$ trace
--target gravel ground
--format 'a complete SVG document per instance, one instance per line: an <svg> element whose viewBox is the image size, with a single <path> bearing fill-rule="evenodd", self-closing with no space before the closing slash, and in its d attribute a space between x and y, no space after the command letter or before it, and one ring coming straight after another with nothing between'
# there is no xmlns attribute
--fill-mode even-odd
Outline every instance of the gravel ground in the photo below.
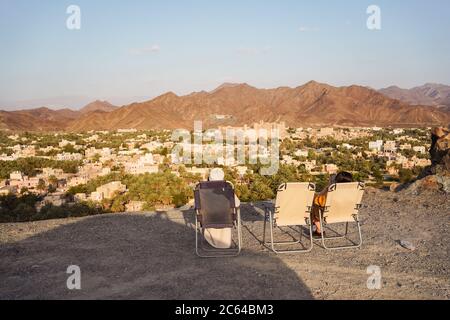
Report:
<svg viewBox="0 0 450 320"><path fill-rule="evenodd" d="M351 249L340 251L325 251L318 242L311 253L301 254L276 255L261 246L263 220L261 204L242 204L243 232L243 251L239 257L223 259L199 259L194 252L194 234L192 226L193 210L138 214L114 214L73 219L54 220L26 223L0 224L0 299L450 299L449 231L450 221L450 203L448 195L436 193L409 194L405 192L395 193L368 188L364 198L361 216L364 243L361 249ZM78 265L81 269L81 290L68 290L66 285L68 265ZM378 266L381 271L381 289L367 289L368 266ZM409 241L415 248L411 250L401 246L400 241ZM277 231L281 237L288 239L288 235ZM355 229L351 229L350 237L355 238Z"/></svg>

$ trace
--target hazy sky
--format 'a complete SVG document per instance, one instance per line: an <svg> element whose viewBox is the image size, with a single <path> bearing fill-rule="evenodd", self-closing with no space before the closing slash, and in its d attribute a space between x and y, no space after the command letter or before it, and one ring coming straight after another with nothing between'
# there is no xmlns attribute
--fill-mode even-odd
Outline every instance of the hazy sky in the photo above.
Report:
<svg viewBox="0 0 450 320"><path fill-rule="evenodd" d="M165 1L39 0L0 0L0 109L33 107L42 105L78 107L93 99L107 99L117 104L146 99L168 91L184 94L194 91L210 90L225 82L246 82L257 87L298 86L312 79L334 85L359 84L379 88L394 84L404 87L411 87L428 82L450 83L450 1L446 0L372 0L313 1L289 0L195 0ZM371 31L366 27L367 7L373 3L381 8L381 30ZM72 3L81 8L81 30L70 30L66 28L67 8Z"/></svg>

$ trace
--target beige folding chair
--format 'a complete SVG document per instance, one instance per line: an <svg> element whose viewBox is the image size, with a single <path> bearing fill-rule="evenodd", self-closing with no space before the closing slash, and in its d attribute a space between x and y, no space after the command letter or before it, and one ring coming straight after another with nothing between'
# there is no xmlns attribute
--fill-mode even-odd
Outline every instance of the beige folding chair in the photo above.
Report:
<svg viewBox="0 0 450 320"><path fill-rule="evenodd" d="M270 244L269 249L276 253L293 253L310 252L313 247L311 219L311 212L313 200L315 192L315 185L311 183L286 183L279 186L276 199L275 205L265 207L265 212L263 242L264 247ZM299 239L293 239L293 241L283 242L274 242L274 230L277 226L278 228L295 227L299 227ZM301 242L303 235L303 226L309 227L309 238L310 246L306 249ZM301 244L305 249L280 250L276 247L283 245L292 245L295 244ZM270 224L270 242L266 243L266 226L268 220Z"/></svg>
<svg viewBox="0 0 450 320"><path fill-rule="evenodd" d="M339 235L332 237L325 237L322 231L322 243L324 248L330 250L334 250L350 248L360 248L362 244L361 226L358 217L359 212L365 187L363 183L357 182L352 183L345 183L333 184L329 186L324 210L320 214L321 226L324 227L331 224L340 224L345 223L345 233L342 235L335 231ZM354 242L347 237L349 224L352 222L356 223L359 236L359 242L352 245L330 247L326 245L326 240L344 239Z"/></svg>

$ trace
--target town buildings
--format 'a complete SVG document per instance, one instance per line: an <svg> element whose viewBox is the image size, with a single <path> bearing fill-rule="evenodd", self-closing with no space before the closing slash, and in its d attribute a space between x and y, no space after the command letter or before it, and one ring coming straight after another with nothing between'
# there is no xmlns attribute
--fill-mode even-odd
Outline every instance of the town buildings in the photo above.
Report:
<svg viewBox="0 0 450 320"><path fill-rule="evenodd" d="M76 140L69 136L62 134L58 140L47 147L37 143L39 136L29 140L20 135L11 135L11 142L7 145L3 145L0 160L6 162L35 157L58 162L78 161L76 171L67 172L51 163L46 163L43 167L32 170L10 170L0 182L0 195L15 194L19 196L24 192L35 193L45 198L41 205L49 204L60 205L69 199L63 197L71 188L88 184L95 179L104 179L111 182L104 184L91 193L78 193L73 197L76 202L92 201L98 203L126 192L127 188L123 181L116 181L116 177L122 175L149 175L168 170L178 177L183 178L181 167L188 173L206 181L212 166L223 166L235 172L235 177L245 184L246 173L259 174L252 171L253 165L259 161L266 160L272 156L270 147L262 145L250 146L248 141L235 141L230 145L209 142L195 143L191 141L183 146L188 150L189 158L173 156L172 150L177 144L170 140L170 132L140 132L133 129L114 132L94 132L79 134ZM381 174L394 176L399 174L399 169L415 169L425 167L431 163L427 155L429 147L428 131L402 129L362 128L287 128L283 122L278 124L261 122L241 127L220 127L216 131L239 130L245 134L253 134L257 131L269 131L273 129L280 131L282 140L280 144L286 143L292 147L283 148L279 155L275 155L280 164L294 167L303 174L311 176L326 176L348 167L342 164L353 160L368 163L379 162ZM145 203L129 201L126 205L127 210L140 211ZM204 162L208 153L218 155L214 164ZM238 162L239 151L245 156L245 163ZM214 137L214 131L203 133L210 138ZM196 162L195 155L200 155L200 163ZM72 149L77 152L65 152ZM80 145L75 141L83 141Z"/></svg>

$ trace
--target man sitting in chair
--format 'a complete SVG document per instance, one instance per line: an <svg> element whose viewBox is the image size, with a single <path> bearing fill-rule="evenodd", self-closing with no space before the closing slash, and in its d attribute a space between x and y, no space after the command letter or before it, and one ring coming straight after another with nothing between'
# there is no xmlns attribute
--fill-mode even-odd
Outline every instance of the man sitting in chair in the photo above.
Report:
<svg viewBox="0 0 450 320"><path fill-rule="evenodd" d="M321 210L323 210L326 203L327 195L329 187L333 184L342 183L349 183L353 182L353 177L351 173L347 172L340 172L336 175L330 177L329 183L322 191L315 195L313 203L313 207L311 213L312 221L315 227L315 231L312 233L316 237L321 237L320 215Z"/></svg>
<svg viewBox="0 0 450 320"><path fill-rule="evenodd" d="M231 248L232 244L232 228L224 228L220 229L210 228L205 228L204 233L204 237L207 242L213 247L219 249L227 249ZM215 168L210 171L209 181L224 181L224 174L223 170L219 168ZM239 209L240 205L240 201L235 194L235 206Z"/></svg>

